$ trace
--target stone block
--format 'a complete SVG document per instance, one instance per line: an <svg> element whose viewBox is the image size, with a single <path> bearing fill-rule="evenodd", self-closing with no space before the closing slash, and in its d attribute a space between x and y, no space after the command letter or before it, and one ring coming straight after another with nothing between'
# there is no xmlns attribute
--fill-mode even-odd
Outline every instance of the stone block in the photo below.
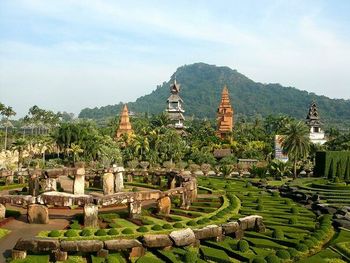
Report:
<svg viewBox="0 0 350 263"><path fill-rule="evenodd" d="M169 215L170 214L171 206L171 201L170 197L166 196L164 197L159 199L157 203L158 212L165 215Z"/></svg>
<svg viewBox="0 0 350 263"><path fill-rule="evenodd" d="M0 204L0 220L4 219L5 218L6 208L3 204Z"/></svg>
<svg viewBox="0 0 350 263"><path fill-rule="evenodd" d="M13 175L9 175L11 176L7 176L5 181L5 185L9 185L14 183L14 179Z"/></svg>
<svg viewBox="0 0 350 263"><path fill-rule="evenodd" d="M262 218L261 216L255 215L251 215L249 216L248 216L238 219L238 222L242 229L243 230L248 230L246 229L253 230L255 227L255 223L257 218Z"/></svg>
<svg viewBox="0 0 350 263"><path fill-rule="evenodd" d="M24 251L37 251L37 242L35 238L31 238L27 239L20 238L16 243L14 247L15 250Z"/></svg>
<svg viewBox="0 0 350 263"><path fill-rule="evenodd" d="M77 241L63 241L65 240L61 241L60 246L60 247L62 251L71 252L78 252L78 246Z"/></svg>
<svg viewBox="0 0 350 263"><path fill-rule="evenodd" d="M124 169L125 168L122 167L117 167L117 169L119 168L123 168L118 170L117 171L114 176L114 185L115 183L114 190L115 192L119 192L123 190L124 188L124 183L123 179L124 181L123 174Z"/></svg>
<svg viewBox="0 0 350 263"><path fill-rule="evenodd" d="M81 241L77 241L78 249L79 252L97 252L104 248L102 247L104 246L103 241L97 240L79 240Z"/></svg>
<svg viewBox="0 0 350 263"><path fill-rule="evenodd" d="M145 234L143 237L142 242L145 247L152 248L156 248L167 247L172 246L173 242L171 240L168 235L164 234Z"/></svg>
<svg viewBox="0 0 350 263"><path fill-rule="evenodd" d="M243 238L244 234L244 232L240 227L238 230L234 232L234 237L235 239L239 239L239 240Z"/></svg>
<svg viewBox="0 0 350 263"><path fill-rule="evenodd" d="M83 168L78 168L77 170L77 174L75 176L73 186L73 193L77 195L82 195L84 194L85 180L85 169ZM83 170L84 172L84 173L81 171L79 170Z"/></svg>
<svg viewBox="0 0 350 263"><path fill-rule="evenodd" d="M29 206L28 204L27 214L27 218L29 223L34 224L48 224L49 222L49 212L47 207L43 205L35 204L30 204Z"/></svg>
<svg viewBox="0 0 350 263"><path fill-rule="evenodd" d="M53 191L57 191L57 182L55 178L48 178L44 179L44 180L42 184L42 188L44 192Z"/></svg>
<svg viewBox="0 0 350 263"><path fill-rule="evenodd" d="M25 184L26 182L25 177L21 175L19 176L18 177L18 183L21 184Z"/></svg>
<svg viewBox="0 0 350 263"><path fill-rule="evenodd" d="M195 242L196 240L196 238L194 232L189 228L181 230L173 231L169 235L171 239L172 239L176 246L184 246L189 245Z"/></svg>
<svg viewBox="0 0 350 263"><path fill-rule="evenodd" d="M12 259L15 260L21 259L25 259L27 255L27 252L26 251L18 250L13 249L12 252Z"/></svg>
<svg viewBox="0 0 350 263"><path fill-rule="evenodd" d="M59 241L56 239L52 239L46 238L48 239L37 239L37 251L40 252L45 252L57 250L60 246Z"/></svg>
<svg viewBox="0 0 350 263"><path fill-rule="evenodd" d="M136 239L116 239L114 240L108 240L104 241L105 248L109 250L115 251L122 250L130 249L136 247L142 247L142 246L141 242Z"/></svg>
<svg viewBox="0 0 350 263"><path fill-rule="evenodd" d="M263 222L263 219L261 218L256 218L255 227L255 231L261 233L266 231L266 228Z"/></svg>
<svg viewBox="0 0 350 263"><path fill-rule="evenodd" d="M103 258L107 258L109 254L109 251L105 249L102 249L97 252L97 256Z"/></svg>
<svg viewBox="0 0 350 263"><path fill-rule="evenodd" d="M138 218L141 216L142 206L142 202L140 201L133 201L128 204L129 212L129 217L133 219Z"/></svg>
<svg viewBox="0 0 350 263"><path fill-rule="evenodd" d="M145 249L142 247L133 247L131 250L130 255L129 253L129 258L142 257L145 253Z"/></svg>
<svg viewBox="0 0 350 263"><path fill-rule="evenodd" d="M34 175L29 178L28 186L29 184L29 195L36 196L39 194L39 179Z"/></svg>
<svg viewBox="0 0 350 263"><path fill-rule="evenodd" d="M55 261L66 261L68 258L68 253L65 251L57 250L53 252Z"/></svg>
<svg viewBox="0 0 350 263"><path fill-rule="evenodd" d="M227 235L231 234L237 231L240 227L238 222L236 221L231 221L233 222L229 222L221 225L222 227L223 232L226 236Z"/></svg>
<svg viewBox="0 0 350 263"><path fill-rule="evenodd" d="M204 239L208 239L217 238L221 239L221 238L223 234L222 228L221 226L213 225L209 225L199 229L194 229L193 231L197 240L198 238L199 240Z"/></svg>
<svg viewBox="0 0 350 263"><path fill-rule="evenodd" d="M97 228L98 226L98 206L91 204L86 204L84 207L84 227Z"/></svg>
<svg viewBox="0 0 350 263"><path fill-rule="evenodd" d="M114 175L111 173L105 173L103 176L103 189L104 195L109 195L114 193Z"/></svg>

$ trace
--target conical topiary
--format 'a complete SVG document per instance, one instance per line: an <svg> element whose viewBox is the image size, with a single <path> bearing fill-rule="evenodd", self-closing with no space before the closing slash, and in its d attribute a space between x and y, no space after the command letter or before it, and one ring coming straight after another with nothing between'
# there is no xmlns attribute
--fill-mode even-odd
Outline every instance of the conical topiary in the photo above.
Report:
<svg viewBox="0 0 350 263"><path fill-rule="evenodd" d="M349 181L350 179L350 159L348 156L345 169L344 178L345 181Z"/></svg>
<svg viewBox="0 0 350 263"><path fill-rule="evenodd" d="M328 177L329 180L332 180L334 175L333 170L333 160L332 158L329 166Z"/></svg>

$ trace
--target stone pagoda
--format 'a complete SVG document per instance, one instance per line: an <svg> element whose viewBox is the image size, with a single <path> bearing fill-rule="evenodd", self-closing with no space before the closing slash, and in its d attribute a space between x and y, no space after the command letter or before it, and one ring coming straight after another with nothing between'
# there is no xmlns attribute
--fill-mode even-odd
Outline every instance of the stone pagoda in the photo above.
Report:
<svg viewBox="0 0 350 263"><path fill-rule="evenodd" d="M309 107L309 111L306 118L306 122L305 123L309 126L310 130L310 139L312 143L319 144L323 144L326 142L325 135L324 131L321 129L322 123L320 119L316 103L313 101Z"/></svg>
<svg viewBox="0 0 350 263"><path fill-rule="evenodd" d="M233 126L233 117L234 111L232 107L230 102L229 93L227 88L225 84L222 93L221 101L217 111L217 133L216 131L217 136L223 139L228 133L232 132Z"/></svg>
<svg viewBox="0 0 350 263"><path fill-rule="evenodd" d="M121 112L119 127L116 133L116 137L117 139L121 137L124 134L130 134L133 132L131 124L129 119L129 115L127 105L125 104L122 110L122 114Z"/></svg>
<svg viewBox="0 0 350 263"><path fill-rule="evenodd" d="M171 94L169 98L167 100L168 105L166 110L169 118L171 122L170 126L175 128L176 129L180 130L184 129L184 121L185 119L183 115L184 111L183 106L183 101L179 95L180 88L180 84L177 83L175 77L174 83L170 86L170 90Z"/></svg>

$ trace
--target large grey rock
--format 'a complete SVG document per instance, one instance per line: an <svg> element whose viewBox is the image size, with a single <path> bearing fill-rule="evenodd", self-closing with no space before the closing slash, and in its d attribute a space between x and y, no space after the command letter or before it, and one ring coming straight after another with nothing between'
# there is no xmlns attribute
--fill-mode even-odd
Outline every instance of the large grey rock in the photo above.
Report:
<svg viewBox="0 0 350 263"><path fill-rule="evenodd" d="M142 239L144 247L154 248L167 247L172 246L173 243L172 242L168 235L164 234L145 234Z"/></svg>
<svg viewBox="0 0 350 263"><path fill-rule="evenodd" d="M199 229L194 229L193 231L195 235L196 239L202 240L201 239L221 238L223 233L222 228L221 226L213 225L209 225Z"/></svg>
<svg viewBox="0 0 350 263"><path fill-rule="evenodd" d="M224 234L228 235L229 234L235 233L240 227L238 222L236 221L232 221L221 225L222 227L222 231L223 229Z"/></svg>
<svg viewBox="0 0 350 263"><path fill-rule="evenodd" d="M116 239L112 240L108 240L104 241L105 248L109 250L121 250L130 249L136 247L142 247L142 246L141 242L135 239Z"/></svg>
<svg viewBox="0 0 350 263"><path fill-rule="evenodd" d="M255 215L251 215L249 216L248 216L238 219L238 222L241 227L242 230L248 230L246 229L253 230L255 227L256 219L258 218L262 218L261 216Z"/></svg>
<svg viewBox="0 0 350 263"><path fill-rule="evenodd" d="M27 218L29 223L40 224L48 224L49 222L49 212L47 207L43 205L35 204L29 204L27 210Z"/></svg>
<svg viewBox="0 0 350 263"><path fill-rule="evenodd" d="M192 229L189 228L181 230L173 231L169 235L171 239L172 239L176 246L184 246L189 245L195 242L196 240L195 234L194 233Z"/></svg>

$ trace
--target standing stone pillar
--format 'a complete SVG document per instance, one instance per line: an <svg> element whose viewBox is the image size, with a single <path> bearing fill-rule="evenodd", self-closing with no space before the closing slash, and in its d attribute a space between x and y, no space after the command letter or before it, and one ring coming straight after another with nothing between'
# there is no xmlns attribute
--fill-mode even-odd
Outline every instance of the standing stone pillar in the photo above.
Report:
<svg viewBox="0 0 350 263"><path fill-rule="evenodd" d="M84 207L84 227L98 228L98 206L91 204L86 204Z"/></svg>
<svg viewBox="0 0 350 263"><path fill-rule="evenodd" d="M23 175L19 175L18 178L18 183L21 184L25 184L26 182L25 177Z"/></svg>
<svg viewBox="0 0 350 263"><path fill-rule="evenodd" d="M14 176L11 174L7 176L5 181L5 185L9 185L14 183Z"/></svg>
<svg viewBox="0 0 350 263"><path fill-rule="evenodd" d="M42 186L42 188L44 192L53 191L57 191L57 182L55 178L46 178L43 183Z"/></svg>
<svg viewBox="0 0 350 263"><path fill-rule="evenodd" d="M167 196L160 198L157 202L158 213L168 216L170 214L171 206L171 199Z"/></svg>
<svg viewBox="0 0 350 263"><path fill-rule="evenodd" d="M127 181L129 182L133 182L133 178L132 173L128 172L130 173L127 173Z"/></svg>
<svg viewBox="0 0 350 263"><path fill-rule="evenodd" d="M34 224L48 224L49 222L49 213L48 209L45 205L33 204L29 204L27 208L27 218L29 223Z"/></svg>
<svg viewBox="0 0 350 263"><path fill-rule="evenodd" d="M74 180L73 189L73 193L77 195L82 195L84 194L85 182L85 169L83 165L79 165L76 171L76 172Z"/></svg>
<svg viewBox="0 0 350 263"><path fill-rule="evenodd" d="M122 191L124 188L124 183L123 172L125 171L124 167L116 167L115 172L114 181L115 185L115 189L114 189L116 193Z"/></svg>
<svg viewBox="0 0 350 263"><path fill-rule="evenodd" d="M191 204L191 199L187 190L184 190L181 196L181 208L187 210L188 210Z"/></svg>
<svg viewBox="0 0 350 263"><path fill-rule="evenodd" d="M39 195L39 176L41 175L41 171L39 170L34 170L30 175L28 184L29 188L29 195L35 196Z"/></svg>
<svg viewBox="0 0 350 263"><path fill-rule="evenodd" d="M135 219L140 217L141 216L142 206L142 201L135 201L135 200L128 203L129 212L129 216L131 219Z"/></svg>
<svg viewBox="0 0 350 263"><path fill-rule="evenodd" d="M110 172L108 172L103 175L103 191L104 195L109 195L114 193L114 175Z"/></svg>
<svg viewBox="0 0 350 263"><path fill-rule="evenodd" d="M4 219L5 217L6 211L6 207L2 204L0 204L0 220Z"/></svg>

